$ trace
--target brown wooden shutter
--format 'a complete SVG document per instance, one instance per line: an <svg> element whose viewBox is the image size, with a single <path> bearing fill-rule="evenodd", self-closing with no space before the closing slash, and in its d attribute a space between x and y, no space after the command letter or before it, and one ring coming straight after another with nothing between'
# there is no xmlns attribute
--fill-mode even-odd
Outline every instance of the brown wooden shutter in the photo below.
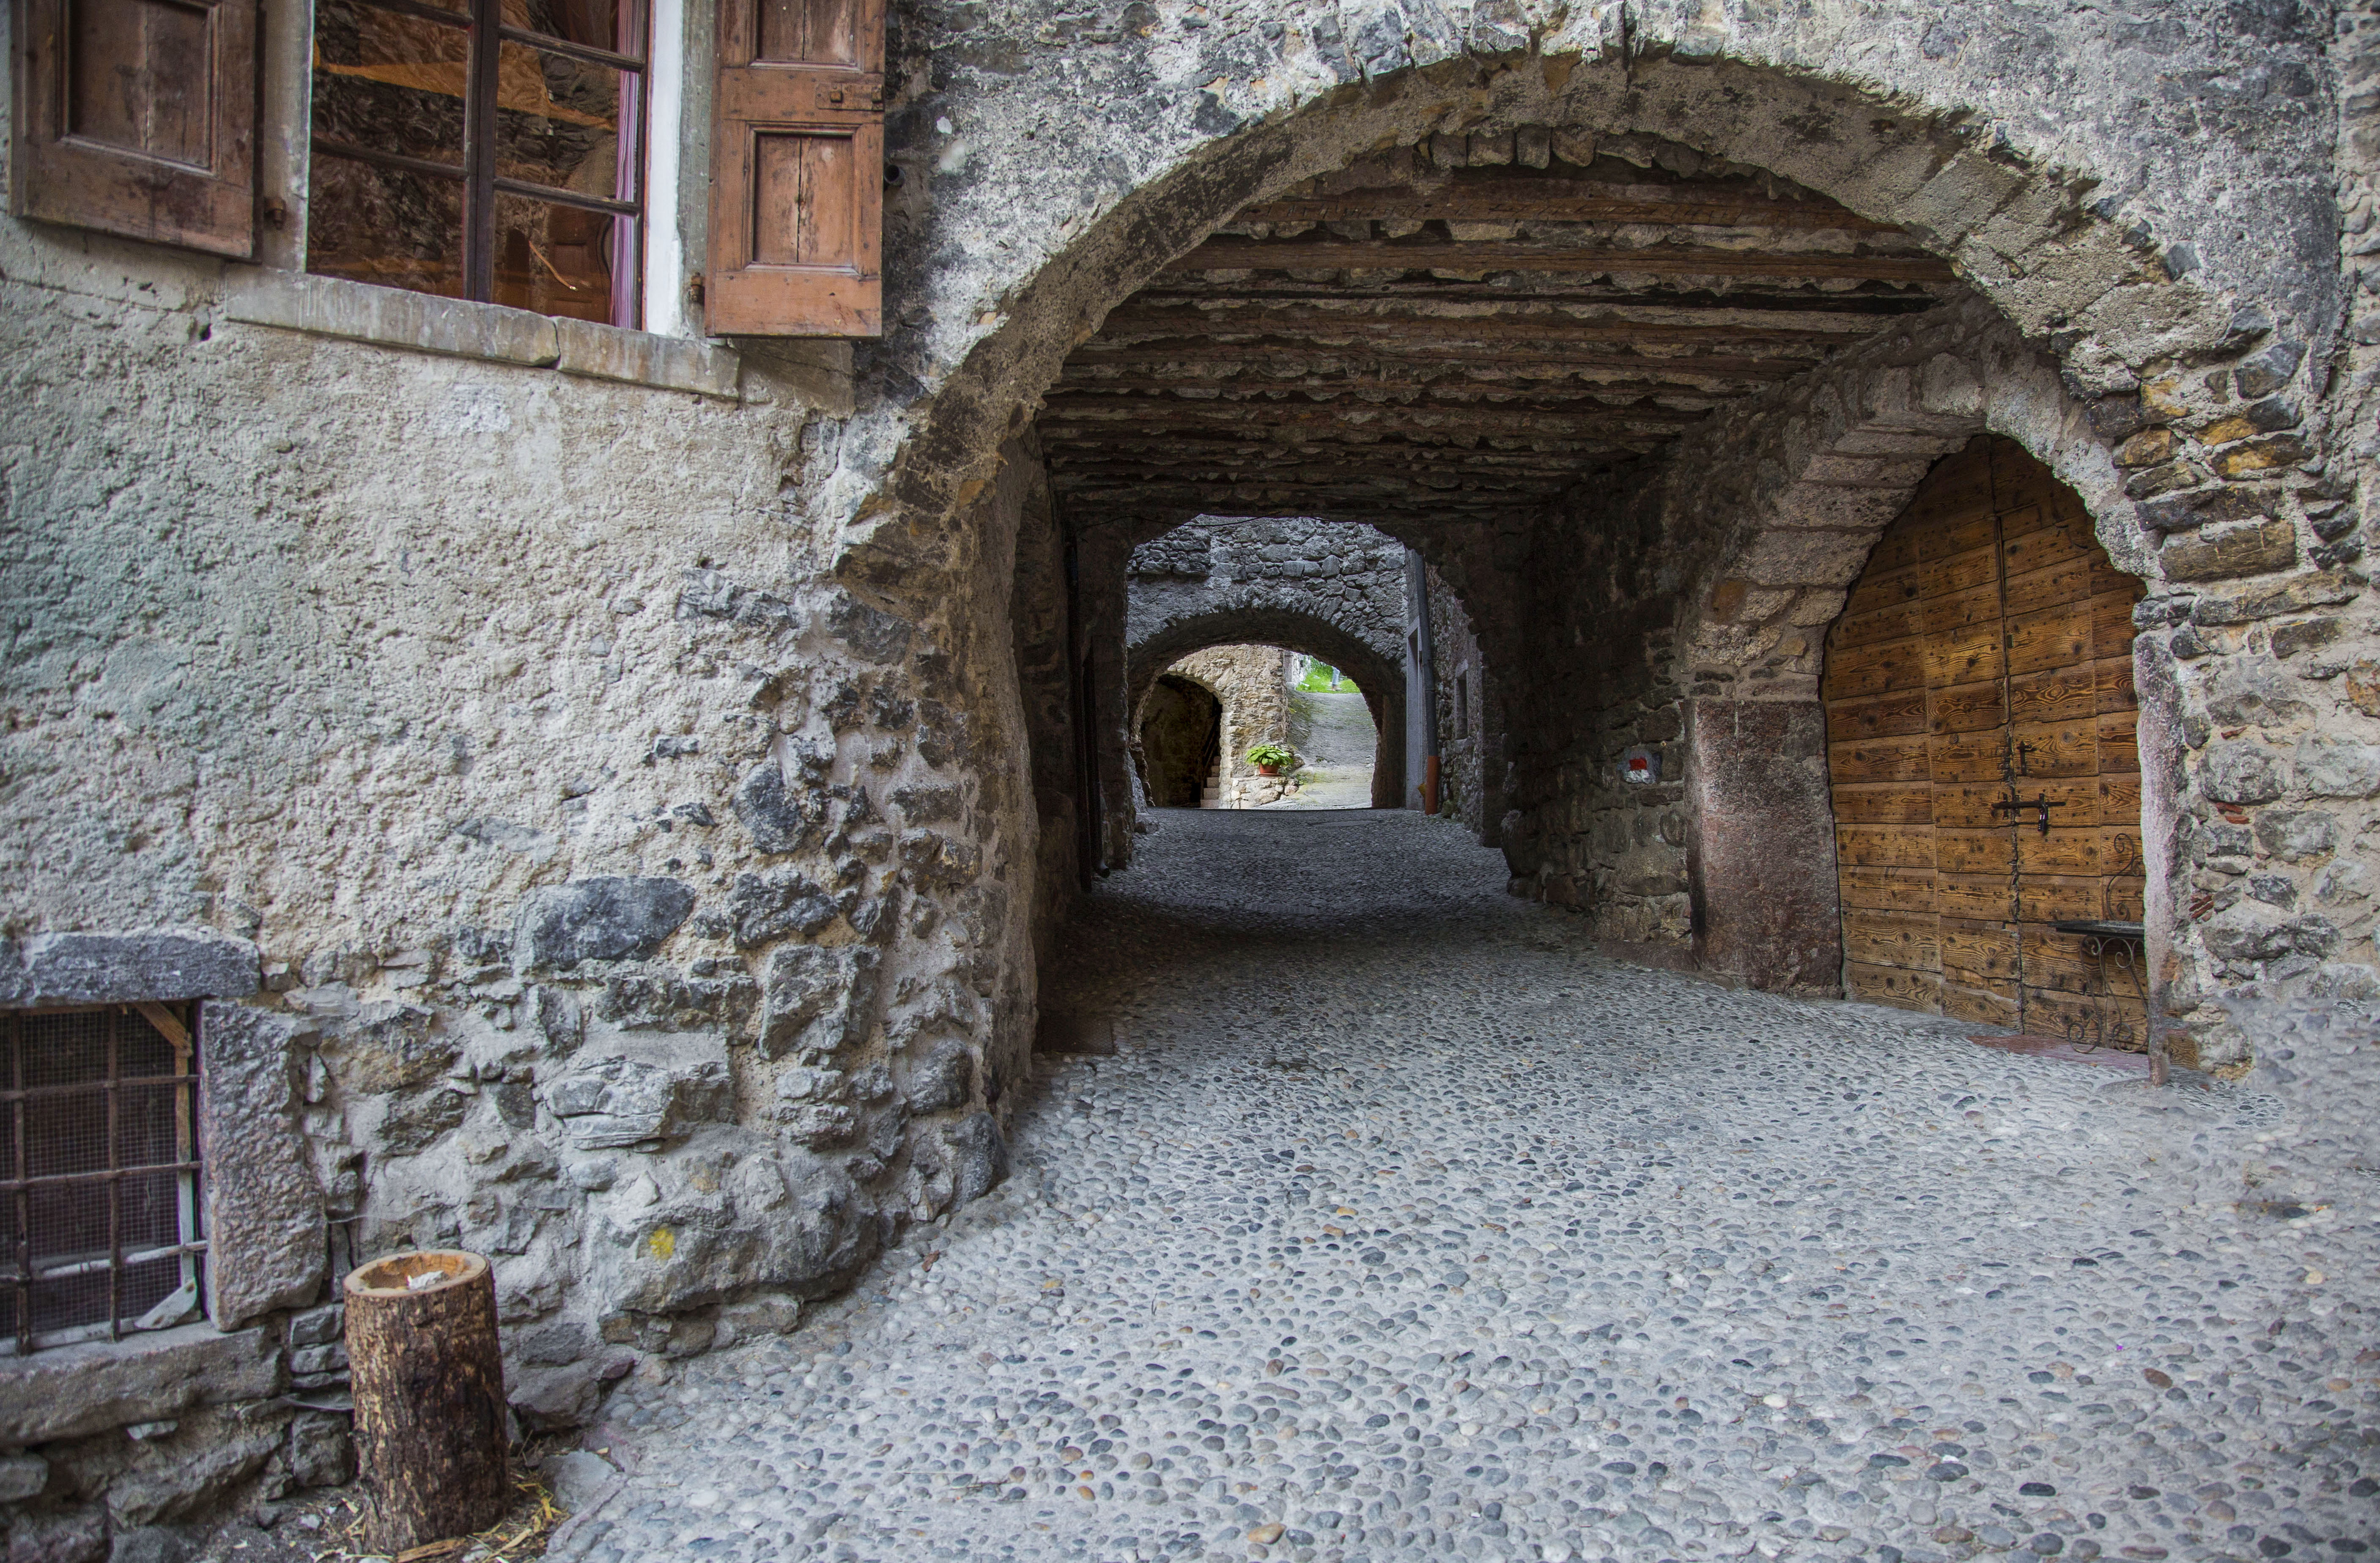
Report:
<svg viewBox="0 0 2380 1563"><path fill-rule="evenodd" d="M257 14L256 0L17 0L12 211L18 215L246 259L254 251Z"/></svg>
<svg viewBox="0 0 2380 1563"><path fill-rule="evenodd" d="M705 293L707 329L713 334L876 336L881 332L880 224L883 157L883 0L722 0L713 144L709 270Z"/></svg>

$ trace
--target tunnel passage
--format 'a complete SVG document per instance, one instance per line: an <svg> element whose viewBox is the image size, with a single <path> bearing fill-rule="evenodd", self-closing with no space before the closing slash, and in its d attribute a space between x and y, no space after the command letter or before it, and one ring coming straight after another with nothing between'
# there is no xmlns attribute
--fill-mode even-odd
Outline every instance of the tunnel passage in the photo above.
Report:
<svg viewBox="0 0 2380 1563"><path fill-rule="evenodd" d="M1191 678L1172 672L1159 676L1144 703L1136 732L1142 782L1153 807L1196 808L1201 805L1204 788L1221 759L1222 706L1214 693Z"/></svg>

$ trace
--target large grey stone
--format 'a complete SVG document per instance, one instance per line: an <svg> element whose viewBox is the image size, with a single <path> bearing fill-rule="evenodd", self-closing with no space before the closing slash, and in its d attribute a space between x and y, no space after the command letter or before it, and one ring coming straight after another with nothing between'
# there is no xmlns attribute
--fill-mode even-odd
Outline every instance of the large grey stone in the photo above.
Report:
<svg viewBox="0 0 2380 1563"><path fill-rule="evenodd" d="M2313 796L2357 798L2368 797L2380 791L2380 745L2311 734L2300 740L2294 755L2294 777L2298 786Z"/></svg>
<svg viewBox="0 0 2380 1563"><path fill-rule="evenodd" d="M14 1519L7 1529L8 1563L100 1563L109 1554L104 1513L96 1507L90 1507L57 1512L21 1515Z"/></svg>
<svg viewBox="0 0 2380 1563"><path fill-rule="evenodd" d="M528 969L567 965L582 960L613 960L650 956L686 920L696 902L693 888L673 878L607 876L582 879L536 891L523 902L518 915L516 949L519 962Z"/></svg>
<svg viewBox="0 0 2380 1563"><path fill-rule="evenodd" d="M738 947L749 948L792 935L812 936L832 923L838 914L838 904L819 884L795 870L782 869L767 873L737 874L729 896L729 909Z"/></svg>
<svg viewBox="0 0 2380 1563"><path fill-rule="evenodd" d="M545 1100L573 1147L582 1150L626 1147L642 1142L680 1138L699 1123L725 1117L731 1106L732 1082L728 1065L713 1041L707 1056L674 1056L650 1052L580 1060L575 1069L553 1077L544 1088Z"/></svg>
<svg viewBox="0 0 2380 1563"><path fill-rule="evenodd" d="M873 1254L879 1227L840 1170L796 1153L781 1153L772 1143L747 1130L713 1125L671 1152L639 1160L637 1175L589 1206L587 1287L600 1316L676 1314L764 1288L818 1298L838 1289Z"/></svg>
<svg viewBox="0 0 2380 1563"><path fill-rule="evenodd" d="M114 1538L108 1554L109 1563L182 1563L189 1556L190 1544L178 1531L163 1526L147 1526L118 1532Z"/></svg>
<svg viewBox="0 0 2380 1563"><path fill-rule="evenodd" d="M460 1054L460 1042L441 1025L435 1012L421 1006L378 1000L361 1007L337 1032L333 1048L341 1063L341 1082L351 1091L371 1096L412 1087L444 1076Z"/></svg>
<svg viewBox="0 0 2380 1563"><path fill-rule="evenodd" d="M873 997L879 957L874 950L850 946L832 948L795 944L772 951L763 977L758 1043L764 1057L774 1059L796 1051L808 1059L823 1059L851 1040Z"/></svg>
<svg viewBox="0 0 2380 1563"><path fill-rule="evenodd" d="M106 1502L118 1527L140 1527L189 1519L212 1507L237 1485L260 1472L282 1443L278 1430L251 1432L189 1449L178 1448L184 1439L173 1440L170 1447L152 1446L157 1455L115 1479L109 1486Z"/></svg>
<svg viewBox="0 0 2380 1563"><path fill-rule="evenodd" d="M326 1276L327 1256L325 1206L299 1126L298 1075L301 1067L300 1024L290 1017L233 1003L209 1002L203 1012L200 1032L206 1090L201 1094L207 1216L209 1315L219 1329L232 1329L266 1313L313 1303Z"/></svg>
<svg viewBox="0 0 2380 1563"><path fill-rule="evenodd" d="M39 1455L28 1451L0 1456L0 1503L17 1503L39 1496L46 1486L49 1474L48 1461Z"/></svg>
<svg viewBox="0 0 2380 1563"><path fill-rule="evenodd" d="M930 1113L949 1111L965 1104L972 1093L973 1057L965 1045L954 1038L944 1037L936 1042L907 1069L903 1091L911 1112Z"/></svg>
<svg viewBox="0 0 2380 1563"><path fill-rule="evenodd" d="M235 998L255 993L261 983L258 951L250 941L200 927L128 933L77 932L37 934L14 941L0 941L0 1006L21 1007L147 1000L167 1002L203 998Z"/></svg>
<svg viewBox="0 0 2380 1563"><path fill-rule="evenodd" d="M822 832L826 815L824 793L819 790L796 791L788 786L782 763L772 756L759 762L744 775L733 797L734 810L751 836L756 849L764 854L790 853L817 842Z"/></svg>
<svg viewBox="0 0 2380 1563"><path fill-rule="evenodd" d="M292 1421L288 1432L287 1461L292 1478L302 1487L342 1485L354 1474L355 1461L350 1416L342 1412L301 1411Z"/></svg>
<svg viewBox="0 0 2380 1563"><path fill-rule="evenodd" d="M2282 757L2277 752L2251 739L2221 741L2209 745L2199 773L2200 788L2210 797L2222 802L2245 805L2268 802L2279 796L2288 785Z"/></svg>
<svg viewBox="0 0 2380 1563"><path fill-rule="evenodd" d="M931 1138L918 1148L929 1165L929 1173L948 1176L951 1204L963 1205L980 1197L1005 1179L1009 1164L1005 1139L996 1121L989 1111L978 1111L953 1123L938 1126Z"/></svg>
<svg viewBox="0 0 2380 1563"><path fill-rule="evenodd" d="M277 1344L263 1327L224 1334L210 1324L198 1323L165 1331L133 1335L119 1342L87 1342L40 1351L6 1369L6 1393L0 1393L0 1446L22 1447L98 1433L137 1423L169 1420L193 1406L262 1399L280 1391L283 1367Z"/></svg>

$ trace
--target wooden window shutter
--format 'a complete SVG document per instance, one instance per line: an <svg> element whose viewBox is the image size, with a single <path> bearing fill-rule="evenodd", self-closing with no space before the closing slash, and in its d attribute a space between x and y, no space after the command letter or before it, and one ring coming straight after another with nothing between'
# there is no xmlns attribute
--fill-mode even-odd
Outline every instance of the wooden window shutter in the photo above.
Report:
<svg viewBox="0 0 2380 1563"><path fill-rule="evenodd" d="M253 253L257 97L257 0L17 0L11 210L21 216L246 259Z"/></svg>
<svg viewBox="0 0 2380 1563"><path fill-rule="evenodd" d="M712 334L874 336L881 333L880 240L883 155L884 0L722 0L720 18L709 260L704 300L708 329Z"/></svg>

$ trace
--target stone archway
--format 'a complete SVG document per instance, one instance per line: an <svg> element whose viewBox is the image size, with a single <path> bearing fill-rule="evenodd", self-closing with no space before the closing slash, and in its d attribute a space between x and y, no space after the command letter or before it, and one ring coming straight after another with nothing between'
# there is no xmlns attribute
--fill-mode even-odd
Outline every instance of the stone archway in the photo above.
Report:
<svg viewBox="0 0 2380 1563"><path fill-rule="evenodd" d="M1309 612L1276 604L1270 606L1224 607L1162 622L1128 647L1125 709L1137 713L1159 675L1184 657L1215 647L1247 644L1275 646L1309 656L1346 672L1361 689L1377 733L1371 800L1374 807L1398 807L1402 802L1403 670L1394 649L1374 646L1341 625Z"/></svg>
<svg viewBox="0 0 2380 1563"><path fill-rule="evenodd" d="M2102 452L2134 433L2143 405L2166 418L2214 421L2208 386L2222 370L2293 381L2310 341L2329 330L2334 297L2316 267L2268 285L2230 240L2188 238L2194 217L2161 208L2151 217L2094 194L2095 148L2059 142L2057 157L1975 131L1956 83L1915 79L1886 88L1844 85L1795 54L1790 32L1748 39L1723 26L1680 55L1659 23L1649 54L1600 36L1572 58L1559 29L1542 41L1554 55L1508 55L1490 70L1390 52L1363 90L1293 108L1250 129L1227 111L1156 163L1169 171L1107 209L1096 201L980 267L982 309L938 313L930 349L879 358L928 370L894 430L849 429L836 489L854 507L832 568L860 599L926 624L938 648L988 640L965 617L974 582L1004 570L1013 513L996 500L994 449L1030 447L1029 416L1056 377L1059 359L1135 287L1245 204L1350 162L1357 152L1448 134L1497 137L1507 127L1590 126L1599 133L1656 135L1782 173L1867 216L1903 223L1977 291L1987 317L2049 343L2072 399L2061 406L2068 423L2088 409ZM1505 830L1583 830L1575 781L1603 763L1582 755L1560 760L1572 778L1516 792L1499 821ZM2185 470L2165 513L2184 525L2224 515L2229 488ZM1122 672L1077 656L1099 727L1121 726L1123 694L1099 688ZM1665 654L1670 664L1729 604L1726 595L1705 596ZM1730 967L1748 980L1802 986L1808 963L1738 961ZM2293 491L2276 485L2268 524L2302 531L2311 518ZM1673 593L1695 587L1689 549L1657 568ZM1706 877L1699 895L1677 889L1680 927L1717 903ZM1674 447L1632 482L1686 468ZM2234 461L2285 461L2292 447L2269 442ZM2221 293L2237 282L2270 303L2235 308ZM1515 576L1534 561L1524 536L1508 550ZM1524 882L1541 866L1525 842L1515 866ZM1670 894L1655 875L1639 898L1648 905ZM1704 927L1694 943L1725 953L1727 939ZM1783 398L1771 398L1750 416L1774 417Z"/></svg>
<svg viewBox="0 0 2380 1563"><path fill-rule="evenodd" d="M1202 681L1185 672L1171 672L1160 674L1135 710L1132 730L1132 745L1145 796L1152 807L1200 807L1203 789L1222 744L1223 711L1219 695Z"/></svg>

